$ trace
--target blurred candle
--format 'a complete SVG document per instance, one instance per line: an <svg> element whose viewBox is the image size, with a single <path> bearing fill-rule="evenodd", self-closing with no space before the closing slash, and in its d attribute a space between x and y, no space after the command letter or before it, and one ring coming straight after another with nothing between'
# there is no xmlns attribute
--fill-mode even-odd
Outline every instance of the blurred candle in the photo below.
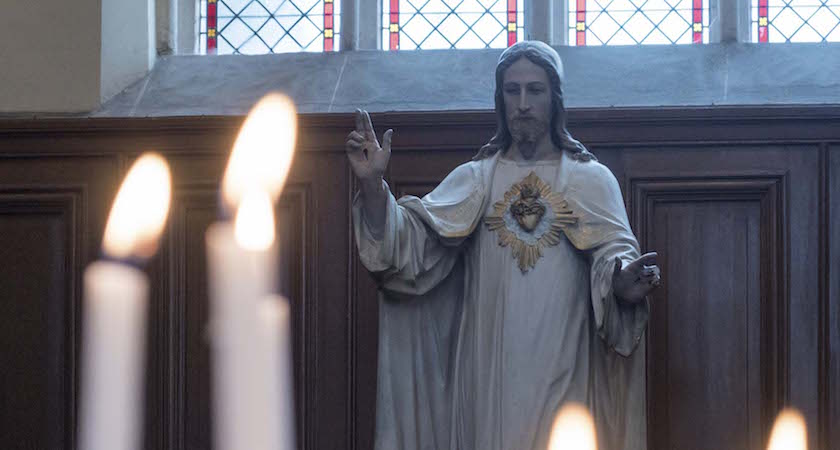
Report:
<svg viewBox="0 0 840 450"><path fill-rule="evenodd" d="M263 396L266 413L260 423L268 443L264 448L271 449L294 450L295 446L294 397L293 384L290 307L286 298L278 295L274 295L263 299L258 306L258 329L261 335L259 341L263 346L263 356L260 360L262 367L254 373L265 378L257 384L267 386Z"/></svg>
<svg viewBox="0 0 840 450"><path fill-rule="evenodd" d="M596 438L596 434L594 422L589 411L585 406L575 403L569 403L561 408L556 417L553 426L548 446L548 450L597 450Z"/></svg>
<svg viewBox="0 0 840 450"><path fill-rule="evenodd" d="M148 297L148 279L142 271L126 262L141 262L154 255L169 209L171 185L169 169L162 157L154 154L144 154L134 164L127 175L113 204L104 234L103 251L109 260L102 260L92 263L84 272L84 300L82 390L80 437L80 448L90 450L136 449L140 447L140 433L144 408L142 397L145 356L145 331Z"/></svg>
<svg viewBox="0 0 840 450"><path fill-rule="evenodd" d="M795 410L789 408L781 411L776 420L772 430L768 446L768 450L807 450L807 439L806 424L802 414Z"/></svg>
<svg viewBox="0 0 840 450"><path fill-rule="evenodd" d="M296 139L296 110L291 100L279 93L270 93L264 97L254 106L245 120L234 144L222 182L222 206L224 211L231 215L238 208L245 194L252 191L266 191L273 201L279 197L291 166Z"/></svg>
<svg viewBox="0 0 840 450"><path fill-rule="evenodd" d="M260 448L274 449L265 445L266 437L260 423L268 412L262 403L267 396L263 375L256 372L265 369L261 359L266 357L257 315L259 301L275 292L277 248L274 244L274 222L273 209L267 193L254 192L244 199L236 214L235 224L224 222L212 224L206 235L209 290L212 310L210 327L213 350L214 378L214 429L217 448L224 450Z"/></svg>
<svg viewBox="0 0 840 450"><path fill-rule="evenodd" d="M278 405L280 398L269 391L281 392L282 388L272 385L281 381L270 377L268 372L277 373L272 362L288 359L290 353L274 354L282 349L266 337L289 332L285 330L273 331L278 326L261 325L260 305L276 291L277 261L273 204L279 197L291 164L296 134L295 112L293 103L281 94L269 94L257 103L246 119L234 145L222 182L221 190L222 210L227 218L235 213L235 224L225 220L211 225L206 234L211 310L211 337L213 346L215 442L222 450L237 450L247 448L283 448L281 440L294 437L276 435L279 429L294 429L293 424L278 423Z"/></svg>

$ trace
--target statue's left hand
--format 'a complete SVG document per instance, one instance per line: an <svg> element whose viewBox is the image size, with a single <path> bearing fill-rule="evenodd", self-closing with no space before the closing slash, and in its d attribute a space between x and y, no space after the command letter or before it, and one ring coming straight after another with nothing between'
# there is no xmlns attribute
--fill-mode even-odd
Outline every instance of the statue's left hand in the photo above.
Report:
<svg viewBox="0 0 840 450"><path fill-rule="evenodd" d="M652 252L641 256L623 268L620 259L616 257L615 262L615 268L612 281L614 295L624 302L634 304L639 302L645 298L649 293L661 284L660 269L656 264L657 252Z"/></svg>

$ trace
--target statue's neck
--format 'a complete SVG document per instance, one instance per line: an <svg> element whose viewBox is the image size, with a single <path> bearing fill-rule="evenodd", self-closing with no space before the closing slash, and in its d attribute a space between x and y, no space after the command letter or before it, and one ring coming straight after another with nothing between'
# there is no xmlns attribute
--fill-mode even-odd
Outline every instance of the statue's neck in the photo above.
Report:
<svg viewBox="0 0 840 450"><path fill-rule="evenodd" d="M530 161L558 159L562 157L562 152L556 149L550 137L549 133L545 133L540 139L535 142L518 142L514 140L507 152L506 158L515 161Z"/></svg>

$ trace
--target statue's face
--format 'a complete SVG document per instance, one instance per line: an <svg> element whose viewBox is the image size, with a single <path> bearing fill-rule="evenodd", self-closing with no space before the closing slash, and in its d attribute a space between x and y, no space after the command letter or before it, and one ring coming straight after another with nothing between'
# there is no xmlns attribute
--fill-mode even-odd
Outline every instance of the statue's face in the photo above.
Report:
<svg viewBox="0 0 840 450"><path fill-rule="evenodd" d="M535 143L540 140L548 131L551 113L551 96L550 83L546 71L523 56L511 65L503 74L503 84L502 88L506 115L509 130L514 141Z"/></svg>

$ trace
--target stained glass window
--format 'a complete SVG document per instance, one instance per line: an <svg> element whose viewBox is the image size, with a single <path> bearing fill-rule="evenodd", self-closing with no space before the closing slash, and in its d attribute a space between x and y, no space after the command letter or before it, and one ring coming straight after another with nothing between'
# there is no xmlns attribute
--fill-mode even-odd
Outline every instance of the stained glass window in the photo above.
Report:
<svg viewBox="0 0 840 450"><path fill-rule="evenodd" d="M752 18L751 36L753 42L840 42L840 0L752 0L751 14Z"/></svg>
<svg viewBox="0 0 840 450"><path fill-rule="evenodd" d="M307 51L319 52L338 50L340 0L199 0L200 19L199 36L199 53L204 54L260 54Z"/></svg>
<svg viewBox="0 0 840 450"><path fill-rule="evenodd" d="M436 49L504 48L524 39L524 9L523 0L383 0L382 49L395 50Z"/></svg>
<svg viewBox="0 0 840 450"><path fill-rule="evenodd" d="M707 0L569 0L569 45L615 45L708 43L709 9Z"/></svg>

